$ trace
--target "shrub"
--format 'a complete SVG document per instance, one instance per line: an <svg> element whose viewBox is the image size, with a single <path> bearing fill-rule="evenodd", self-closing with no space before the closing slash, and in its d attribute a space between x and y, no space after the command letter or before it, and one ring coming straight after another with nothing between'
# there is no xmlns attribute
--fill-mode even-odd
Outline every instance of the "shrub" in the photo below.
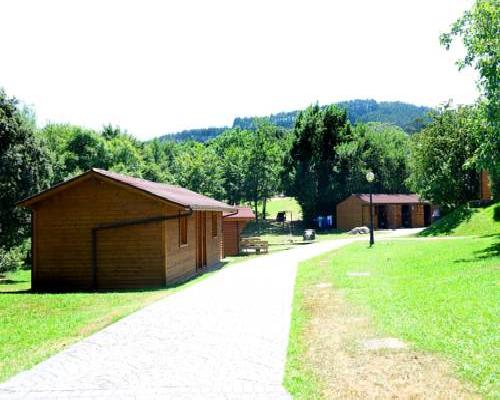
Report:
<svg viewBox="0 0 500 400"><path fill-rule="evenodd" d="M10 247L12 248L8 249L0 247L0 273L2 273L18 269L30 269L30 241L26 240L21 245Z"/></svg>

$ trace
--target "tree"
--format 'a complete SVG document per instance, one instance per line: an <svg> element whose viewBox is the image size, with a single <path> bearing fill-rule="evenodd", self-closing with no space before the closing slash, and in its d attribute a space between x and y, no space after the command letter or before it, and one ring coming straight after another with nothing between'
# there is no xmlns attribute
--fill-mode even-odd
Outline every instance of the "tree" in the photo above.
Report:
<svg viewBox="0 0 500 400"><path fill-rule="evenodd" d="M16 207L15 203L20 200L42 190L47 186L50 172L49 160L43 142L34 134L33 125L29 123L29 118L25 118L16 99L8 97L3 89L0 89L0 234L0 246L9 247L20 243L29 233L29 220L27 211Z"/></svg>
<svg viewBox="0 0 500 400"><path fill-rule="evenodd" d="M246 194L247 180L252 173L250 169L250 151L253 140L253 131L236 129L227 130L211 142L210 144L221 159L221 165L223 173L223 185L226 195L226 200L231 204L239 204L246 200Z"/></svg>
<svg viewBox="0 0 500 400"><path fill-rule="evenodd" d="M470 10L465 11L461 18L454 22L449 33L441 34L440 41L448 50L456 36L461 38L466 51L465 57L457 62L459 70L472 65L479 73L478 86L485 101L480 101L482 112L479 116L484 116L489 126L485 126L482 132L481 144L471 156L469 160L479 168L488 170L493 183L492 188L497 198L500 194L500 92L499 88L500 76L500 2L496 0L477 0Z"/></svg>
<svg viewBox="0 0 500 400"><path fill-rule="evenodd" d="M144 162L142 174L143 178L156 182L165 183L175 183L175 178L172 173L175 142L161 142L156 138L153 140L145 144L142 149Z"/></svg>
<svg viewBox="0 0 500 400"><path fill-rule="evenodd" d="M281 188L281 184L280 177L282 173L282 169L284 152L281 139L284 135L275 125L271 125L266 119L254 120L254 123L256 128L253 132L249 153L248 173L246 181L246 194L247 200L253 203L256 217L258 220L258 203L262 201L263 207L263 219L265 219L267 200Z"/></svg>
<svg viewBox="0 0 500 400"><path fill-rule="evenodd" d="M352 141L341 143L337 148L339 158L347 162L349 171L346 183L347 193L368 193L369 185L366 179L366 173L370 170L374 172L376 179L373 184L372 190L376 193L407 193L408 189L405 182L409 175L408 163L409 151L409 137L402 129L394 125L378 123L359 124L354 127Z"/></svg>
<svg viewBox="0 0 500 400"><path fill-rule="evenodd" d="M435 112L431 123L419 133L412 137L410 164L411 173L408 182L413 190L432 203L441 205L446 211L454 208L470 200L478 199L478 174L474 166L469 161L470 154L474 153L481 144L481 138L482 126L477 116L478 111L476 107L464 106L456 110L446 109L439 112Z"/></svg>
<svg viewBox="0 0 500 400"><path fill-rule="evenodd" d="M351 141L353 137L351 126L347 118L346 111L335 106L329 106L322 109L316 104L299 113L294 130L295 137L289 154L286 158L284 180L287 191L290 195L295 196L302 208L304 221L309 225L313 224L314 218L318 215L335 215L335 205L347 195L348 161L337 154L337 148L340 144Z"/></svg>
<svg viewBox="0 0 500 400"><path fill-rule="evenodd" d="M179 185L194 191L220 200L224 199L225 195L223 184L223 173L220 159L217 155L212 147L196 142L184 142L181 146L174 160L176 181Z"/></svg>

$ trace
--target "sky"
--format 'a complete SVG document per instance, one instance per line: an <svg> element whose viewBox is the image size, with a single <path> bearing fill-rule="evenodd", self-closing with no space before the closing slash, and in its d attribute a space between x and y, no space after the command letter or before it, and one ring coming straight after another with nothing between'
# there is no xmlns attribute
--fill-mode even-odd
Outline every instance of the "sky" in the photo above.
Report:
<svg viewBox="0 0 500 400"><path fill-rule="evenodd" d="M326 104L342 100L372 98L379 101L403 101L419 105L436 106L451 98L458 104L472 103L478 95L475 84L476 74L472 69L458 72L455 62L464 50L458 45L448 52L439 44L439 35L472 4L472 0L330 0L279 1L207 0L160 1L0 0L0 24L2 31L0 50L0 87L34 108L39 126L52 122L71 123L97 129L108 123L119 126L142 140L185 129L230 125L236 116L261 116L304 108L313 103Z"/></svg>

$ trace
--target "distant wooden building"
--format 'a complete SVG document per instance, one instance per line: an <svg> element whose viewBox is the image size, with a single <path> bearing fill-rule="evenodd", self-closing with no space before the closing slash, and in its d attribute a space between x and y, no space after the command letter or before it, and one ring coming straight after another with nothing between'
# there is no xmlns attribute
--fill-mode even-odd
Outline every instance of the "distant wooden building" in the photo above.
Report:
<svg viewBox="0 0 500 400"><path fill-rule="evenodd" d="M480 187L479 200L484 201L488 201L492 200L493 196L492 195L490 181L488 172L484 170L483 169L480 173Z"/></svg>
<svg viewBox="0 0 500 400"><path fill-rule="evenodd" d="M237 207L237 212L229 213L225 213L223 216L223 249L224 256L232 256L240 254L240 245L241 233L249 221L254 220L255 216L250 207Z"/></svg>
<svg viewBox="0 0 500 400"><path fill-rule="evenodd" d="M418 227L429 226L432 222L432 208L430 203L423 201L416 195L412 194L408 195L396 194L373 194L373 205L374 229L385 229ZM370 225L370 199L368 194L353 194L337 205L337 229L349 230L355 227Z"/></svg>
<svg viewBox="0 0 500 400"><path fill-rule="evenodd" d="M222 213L236 211L231 206L180 187L152 182L98 169L92 170L41 193L22 201L18 205L32 208L32 284L34 289L55 289L59 290L84 289L132 288L160 286L185 278L220 262L222 245Z"/></svg>

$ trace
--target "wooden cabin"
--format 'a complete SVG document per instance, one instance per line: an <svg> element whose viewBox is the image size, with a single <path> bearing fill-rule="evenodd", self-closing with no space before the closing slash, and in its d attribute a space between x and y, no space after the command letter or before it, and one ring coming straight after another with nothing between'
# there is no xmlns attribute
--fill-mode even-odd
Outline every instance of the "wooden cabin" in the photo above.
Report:
<svg viewBox="0 0 500 400"><path fill-rule="evenodd" d="M479 181L480 185L479 190L479 200L482 201L489 201L493 199L490 180L488 172L484 170L483 169L480 173L480 177Z"/></svg>
<svg viewBox="0 0 500 400"><path fill-rule="evenodd" d="M374 229L387 229L402 228L423 227L432 224L432 207L430 203L423 201L416 194L372 194ZM370 226L370 198L369 194L353 194L337 205L337 229L349 230L355 227L366 226Z"/></svg>
<svg viewBox="0 0 500 400"><path fill-rule="evenodd" d="M98 169L94 169L22 201L17 205L32 208L32 285L34 289L64 290L159 287L184 279L220 262L222 245L222 213L236 211L231 206L183 188L148 181Z"/></svg>
<svg viewBox="0 0 500 400"><path fill-rule="evenodd" d="M248 222L255 219L255 216L250 207L244 207L238 206L236 212L228 213L224 213L223 218L223 251L224 257L238 255L240 252L240 246L241 234Z"/></svg>

